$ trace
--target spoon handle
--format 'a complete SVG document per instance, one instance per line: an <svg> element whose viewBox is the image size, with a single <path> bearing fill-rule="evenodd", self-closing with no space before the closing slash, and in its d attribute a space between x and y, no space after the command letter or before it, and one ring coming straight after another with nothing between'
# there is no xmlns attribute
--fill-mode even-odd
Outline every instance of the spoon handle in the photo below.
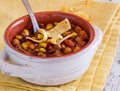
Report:
<svg viewBox="0 0 120 91"><path fill-rule="evenodd" d="M32 10L28 1L29 0L22 0L23 3L25 7L28 12L28 14L29 14L33 25L34 31L35 32L36 32L40 29L34 14Z"/></svg>

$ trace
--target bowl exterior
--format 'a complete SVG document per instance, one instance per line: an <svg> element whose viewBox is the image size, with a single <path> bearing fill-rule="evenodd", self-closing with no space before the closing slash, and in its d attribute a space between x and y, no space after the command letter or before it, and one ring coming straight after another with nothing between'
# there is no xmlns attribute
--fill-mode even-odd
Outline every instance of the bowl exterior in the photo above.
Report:
<svg viewBox="0 0 120 91"><path fill-rule="evenodd" d="M26 74L23 74L22 79L23 79L31 83L33 83L39 85L48 85L50 86L64 84L74 80L84 74L88 68L95 53L98 46L95 46L91 48L82 54L78 54L65 58L64 57L60 59L39 59L27 57L23 55L18 54L13 50L11 50L11 48L7 46L6 45L7 53L12 63L18 65L26 65L32 67L33 71L32 69L31 72L32 74L28 76L26 71ZM38 61L38 62L36 62L34 61ZM43 61L41 62L39 62L39 61Z"/></svg>

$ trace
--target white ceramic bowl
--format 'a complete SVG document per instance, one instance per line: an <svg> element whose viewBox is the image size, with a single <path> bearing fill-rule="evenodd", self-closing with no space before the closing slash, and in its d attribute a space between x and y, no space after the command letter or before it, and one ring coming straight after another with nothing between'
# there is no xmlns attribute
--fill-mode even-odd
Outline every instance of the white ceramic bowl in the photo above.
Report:
<svg viewBox="0 0 120 91"><path fill-rule="evenodd" d="M5 41L5 46L1 53L0 54L0 69L2 72L11 76L19 77L31 83L39 85L45 85L50 86L64 84L74 80L84 74L88 68L95 53L100 43L102 38L102 34L100 29L94 26L94 29L92 30L95 34L93 39L90 43L90 44L80 51L76 53L69 55L61 57L44 58L40 58L28 55L27 55L16 50L12 47L11 46L9 42L12 40L12 37L10 36L16 35L8 32L10 31L19 30L24 28L27 26L24 24L27 20L27 24L28 24L31 26L30 18L28 16L24 16L24 17L18 19L11 24L10 25L6 30L5 34L5 38L4 43ZM84 20L80 18L80 21L78 16L73 15L61 12L48 12L44 14L51 14L50 15L49 19L53 17L55 20L57 16L60 19L67 17L72 23L73 19L75 23L76 21L76 24L80 22L83 23L84 28L85 26L89 27L86 25L84 25L84 23L89 25L91 28L91 25ZM37 13L36 16L36 18L40 17L40 14L43 18L43 16L41 15L45 13ZM6 59L10 58L11 63L6 62ZM52 15L51 13L56 13ZM85 22L82 22L83 21ZM10 38L10 41L9 40Z"/></svg>

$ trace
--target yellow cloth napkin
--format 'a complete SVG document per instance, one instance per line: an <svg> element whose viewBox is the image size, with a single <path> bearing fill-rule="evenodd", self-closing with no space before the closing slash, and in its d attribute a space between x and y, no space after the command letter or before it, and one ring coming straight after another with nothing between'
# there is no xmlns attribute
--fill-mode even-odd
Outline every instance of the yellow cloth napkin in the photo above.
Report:
<svg viewBox="0 0 120 91"><path fill-rule="evenodd" d="M7 76L9 75L0 74L0 91L25 91L29 90L34 91L76 91L102 91L106 78L108 74L115 55L115 52L118 44L119 32L118 25L116 24L120 24L119 11L120 13L119 5L114 3L106 3L92 2L82 10L80 11L89 15L90 17L90 22L95 25L99 26L102 30L103 34L104 34L102 42L94 57L88 70L83 76L72 82L61 86L51 87L44 87L30 84L18 78ZM4 31L8 24L16 18L21 16L22 15L26 14L26 12L20 1L21 0L10 0L12 1L4 0L0 0L1 4L0 2L1 7L6 7L4 8L0 8L0 18L3 20L0 20L0 32L2 35ZM39 11L48 10L57 10L61 9L61 7L66 5L69 7L77 7L78 10L79 10L80 7L78 6L81 4L80 0L72 0L72 3L70 0L66 0L62 2L60 1L62 0L31 0L31 2L30 2L32 6L34 11L38 11L36 10L39 9ZM3 41L0 41L0 48L4 47L3 46ZM74 12L77 14L79 14L79 11ZM1 37L0 39L3 39L3 34ZM16 10L16 6L20 8L18 8ZM4 10L8 9L7 10L7 11ZM42 5L41 3L42 1Z"/></svg>
<svg viewBox="0 0 120 91"><path fill-rule="evenodd" d="M108 27L106 33L105 31L105 36L104 34L102 42L101 44L97 51L95 56L94 57L92 62L88 70L81 78L81 80L79 84L78 89L80 89L82 88L85 89L81 91L102 91L105 81L110 69L112 63L114 59L115 54L118 42L119 34L119 29L115 26L119 26L116 24L119 20L120 18L120 7L117 12L116 12L114 17ZM85 88L83 87L87 87Z"/></svg>

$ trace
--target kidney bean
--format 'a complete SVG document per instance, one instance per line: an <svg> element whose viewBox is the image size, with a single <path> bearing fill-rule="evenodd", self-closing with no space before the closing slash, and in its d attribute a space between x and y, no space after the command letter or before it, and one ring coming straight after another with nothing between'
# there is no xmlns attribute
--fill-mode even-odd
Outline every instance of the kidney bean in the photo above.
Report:
<svg viewBox="0 0 120 91"><path fill-rule="evenodd" d="M68 31L72 32L70 33L74 32L76 32L72 29Z"/></svg>
<svg viewBox="0 0 120 91"><path fill-rule="evenodd" d="M45 56L47 55L42 52L38 52L38 54L36 55L43 57L47 57Z"/></svg>
<svg viewBox="0 0 120 91"><path fill-rule="evenodd" d="M75 27L75 32L79 34L80 31L82 31L82 28L78 26Z"/></svg>
<svg viewBox="0 0 120 91"><path fill-rule="evenodd" d="M80 40L81 41L82 40L80 36L77 36L75 39L75 40L78 44Z"/></svg>
<svg viewBox="0 0 120 91"><path fill-rule="evenodd" d="M86 42L82 40L83 41L79 41L79 46L82 47L86 44Z"/></svg>
<svg viewBox="0 0 120 91"><path fill-rule="evenodd" d="M53 45L50 43L48 43L46 49L47 47L47 50L53 49Z"/></svg>
<svg viewBox="0 0 120 91"><path fill-rule="evenodd" d="M64 41L65 45L69 47L74 47L75 46L74 42L69 39L68 39Z"/></svg>
<svg viewBox="0 0 120 91"><path fill-rule="evenodd" d="M53 53L57 50L55 49L53 49L53 48L49 50L48 49L48 53Z"/></svg>
<svg viewBox="0 0 120 91"><path fill-rule="evenodd" d="M26 42L26 38L24 37L20 40L22 42Z"/></svg>
<svg viewBox="0 0 120 91"><path fill-rule="evenodd" d="M53 46L55 47L53 48L57 49L61 49L62 48L61 44L57 44Z"/></svg>
<svg viewBox="0 0 120 91"><path fill-rule="evenodd" d="M31 53L33 55L38 55L38 51L33 50Z"/></svg>
<svg viewBox="0 0 120 91"><path fill-rule="evenodd" d="M88 36L86 32L84 31L80 31L79 34L81 36L82 40L87 40L88 38Z"/></svg>
<svg viewBox="0 0 120 91"><path fill-rule="evenodd" d="M71 24L71 28L74 29L75 29L75 25L73 24Z"/></svg>
<svg viewBox="0 0 120 91"><path fill-rule="evenodd" d="M61 56L63 54L59 51L61 50L56 50L54 54L54 56Z"/></svg>

